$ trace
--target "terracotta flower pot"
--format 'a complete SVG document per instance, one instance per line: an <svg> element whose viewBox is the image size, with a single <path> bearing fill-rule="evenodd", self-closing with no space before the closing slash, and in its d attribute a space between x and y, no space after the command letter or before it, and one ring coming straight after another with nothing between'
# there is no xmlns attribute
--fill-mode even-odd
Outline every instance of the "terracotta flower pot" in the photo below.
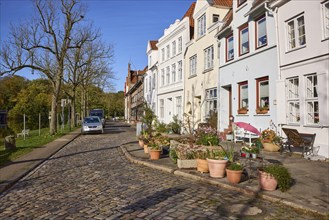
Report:
<svg viewBox="0 0 329 220"><path fill-rule="evenodd" d="M209 169L210 177L217 178L222 178L226 175L225 174L226 165L228 161L226 160L219 160L209 159L207 158Z"/></svg>
<svg viewBox="0 0 329 220"><path fill-rule="evenodd" d="M226 169L226 173L228 181L233 184L236 184L240 182L243 170L232 170Z"/></svg>
<svg viewBox="0 0 329 220"><path fill-rule="evenodd" d="M277 145L276 144L263 142L262 144L265 151L274 152L276 152L280 150L280 147Z"/></svg>
<svg viewBox="0 0 329 220"><path fill-rule="evenodd" d="M146 144L144 144L143 148L144 146L144 153L148 154L149 153L148 150L148 145Z"/></svg>
<svg viewBox="0 0 329 220"><path fill-rule="evenodd" d="M259 170L259 184L262 190L272 191L276 190L278 184L276 179L270 174Z"/></svg>
<svg viewBox="0 0 329 220"><path fill-rule="evenodd" d="M150 155L150 159L152 160L156 160L160 159L161 154L161 150L151 150L149 151Z"/></svg>
<svg viewBox="0 0 329 220"><path fill-rule="evenodd" d="M141 139L139 139L139 146L142 147L144 146L144 141Z"/></svg>
<svg viewBox="0 0 329 220"><path fill-rule="evenodd" d="M205 159L197 159L197 170L202 173L207 173L209 172L208 161Z"/></svg>

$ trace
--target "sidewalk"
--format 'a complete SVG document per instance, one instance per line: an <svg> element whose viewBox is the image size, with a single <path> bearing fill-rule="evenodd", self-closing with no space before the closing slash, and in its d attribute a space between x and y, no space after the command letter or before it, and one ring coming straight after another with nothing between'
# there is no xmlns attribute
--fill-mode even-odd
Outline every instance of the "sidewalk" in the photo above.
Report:
<svg viewBox="0 0 329 220"><path fill-rule="evenodd" d="M10 164L0 168L0 195L4 191L9 188L20 179L22 178L38 166L65 146L73 140L80 135L80 128L64 136L39 148L36 148L31 152L21 157L14 161Z"/></svg>
<svg viewBox="0 0 329 220"><path fill-rule="evenodd" d="M120 146L126 157L132 162L174 174L182 177L228 189L239 191L248 195L265 199L274 202L279 202L287 206L318 214L329 216L329 162L324 162L307 160L298 155L292 155L269 152L264 152L265 160L279 162L288 168L294 180L294 184L288 191L283 193L279 190L273 191L259 191L258 181L256 177L257 174L252 174L253 178L248 179L236 185L233 185L228 182L226 178L218 179L210 178L208 173L202 174L195 169L180 169L172 162L168 156L164 156L164 154L160 160L149 160L143 149L137 143Z"/></svg>

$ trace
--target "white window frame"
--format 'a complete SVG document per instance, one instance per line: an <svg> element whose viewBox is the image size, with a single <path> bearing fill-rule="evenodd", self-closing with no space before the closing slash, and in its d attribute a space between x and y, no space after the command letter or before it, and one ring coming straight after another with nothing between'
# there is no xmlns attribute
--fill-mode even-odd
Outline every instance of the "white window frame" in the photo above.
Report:
<svg viewBox="0 0 329 220"><path fill-rule="evenodd" d="M206 102L206 118L209 118L210 116L211 111L213 111L217 112L217 97L218 95L217 90L218 92L217 88L210 88L212 89L208 89L204 92L206 92L205 100Z"/></svg>
<svg viewBox="0 0 329 220"><path fill-rule="evenodd" d="M160 99L159 102L160 114L160 118L164 118L164 99Z"/></svg>
<svg viewBox="0 0 329 220"><path fill-rule="evenodd" d="M164 69L161 69L161 86L164 86L165 80L165 74Z"/></svg>
<svg viewBox="0 0 329 220"><path fill-rule="evenodd" d="M267 22L266 17L265 15L261 17L257 20L256 21L256 46L257 50L259 48L267 45L267 39L268 41L267 36L267 24L266 26ZM259 26L261 22L265 22L261 24L264 24L265 26L265 35L260 36L259 30L260 30ZM263 41L260 39L264 39L265 42L261 42Z"/></svg>
<svg viewBox="0 0 329 220"><path fill-rule="evenodd" d="M270 86L269 82L269 78L268 77L264 77L264 78L257 79L257 94L258 98L257 103L257 107L262 107L260 108L268 107L269 110L270 106L270 90L269 86ZM269 97L262 95L262 91L261 86L262 88L262 83L263 83L266 82L268 87L268 92L267 90L268 96ZM264 97L266 98L268 99L264 99Z"/></svg>
<svg viewBox="0 0 329 220"><path fill-rule="evenodd" d="M242 25L239 29L239 54L240 56L245 54L249 53L250 49L250 45L249 32L249 28L248 23L244 25ZM243 42L243 37L245 33L247 36L247 41ZM248 47L243 47L244 44L248 45L246 46ZM246 50L242 50L245 48L246 48Z"/></svg>
<svg viewBox="0 0 329 220"><path fill-rule="evenodd" d="M176 64L174 64L176 63L172 64L172 72L171 70L172 74L172 77L171 78L173 83L177 82L176 81Z"/></svg>
<svg viewBox="0 0 329 220"><path fill-rule="evenodd" d="M165 60L165 48L163 48L161 49L162 57L162 62L166 61Z"/></svg>
<svg viewBox="0 0 329 220"><path fill-rule="evenodd" d="M322 18L323 28L323 39L329 39L329 0L322 3L322 16L323 20Z"/></svg>
<svg viewBox="0 0 329 220"><path fill-rule="evenodd" d="M296 77L294 77L286 79L286 85L287 93L286 91L287 109L287 116L288 124L296 124L300 123L300 109L299 90L299 79L297 75Z"/></svg>
<svg viewBox="0 0 329 220"><path fill-rule="evenodd" d="M239 83L239 108L245 108L249 109L249 93L248 95L249 90L248 85L248 81L243 82ZM244 92L243 94L243 91L246 90L246 97L243 96Z"/></svg>
<svg viewBox="0 0 329 220"><path fill-rule="evenodd" d="M314 73L315 74L306 75L305 78L305 82L306 92L305 96L306 116L306 124L309 125L315 125L319 124L320 120L319 109L318 90L318 78L316 74Z"/></svg>
<svg viewBox="0 0 329 220"><path fill-rule="evenodd" d="M178 61L178 80L179 82L182 81L183 76L182 75L182 61Z"/></svg>
<svg viewBox="0 0 329 220"><path fill-rule="evenodd" d="M178 119L181 120L182 118L182 96L177 96L176 99L176 111Z"/></svg>
<svg viewBox="0 0 329 220"><path fill-rule="evenodd" d="M197 68L197 55L192 55L194 56L190 57L190 76L193 76L197 74L196 70Z"/></svg>
<svg viewBox="0 0 329 220"><path fill-rule="evenodd" d="M176 54L176 41L173 41L172 44L172 56L173 58Z"/></svg>
<svg viewBox="0 0 329 220"><path fill-rule="evenodd" d="M206 31L206 15L205 13L200 17L198 19L198 37L203 37L201 36L205 35Z"/></svg>
<svg viewBox="0 0 329 220"><path fill-rule="evenodd" d="M227 37L226 38L226 60L227 62L233 60L234 58L234 39L233 34ZM232 48L230 46L231 44ZM233 52L230 52L231 51Z"/></svg>
<svg viewBox="0 0 329 220"><path fill-rule="evenodd" d="M182 51L182 37L179 37L178 40L178 53L181 53Z"/></svg>
<svg viewBox="0 0 329 220"><path fill-rule="evenodd" d="M288 51L297 49L306 46L306 40L305 25L305 21L304 14L302 14L286 22L287 43L287 47ZM298 21L299 19L303 19L303 23L300 27L298 24ZM302 31L303 31L303 33L299 33ZM302 42L301 40L302 38Z"/></svg>
<svg viewBox="0 0 329 220"><path fill-rule="evenodd" d="M167 66L166 69L166 85L169 85L170 83L170 66Z"/></svg>
<svg viewBox="0 0 329 220"><path fill-rule="evenodd" d="M214 54L214 49L213 45L209 47L204 50L204 70L212 69L213 68Z"/></svg>

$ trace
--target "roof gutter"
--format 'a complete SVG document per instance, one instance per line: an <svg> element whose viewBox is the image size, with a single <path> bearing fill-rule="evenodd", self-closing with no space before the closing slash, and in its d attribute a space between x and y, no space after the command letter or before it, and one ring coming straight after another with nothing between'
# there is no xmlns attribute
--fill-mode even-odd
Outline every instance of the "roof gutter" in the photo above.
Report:
<svg viewBox="0 0 329 220"><path fill-rule="evenodd" d="M246 17L253 13L263 6L264 6L266 1L261 4L257 6L251 10L247 12L244 16Z"/></svg>

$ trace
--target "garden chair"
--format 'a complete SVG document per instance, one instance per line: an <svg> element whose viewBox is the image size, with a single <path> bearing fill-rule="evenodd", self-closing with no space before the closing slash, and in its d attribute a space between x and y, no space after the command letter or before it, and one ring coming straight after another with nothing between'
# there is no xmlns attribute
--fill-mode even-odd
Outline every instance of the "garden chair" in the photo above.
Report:
<svg viewBox="0 0 329 220"><path fill-rule="evenodd" d="M291 153L291 147L301 147L302 149L302 156L307 155L313 155L313 147L315 139L316 134L299 133L296 129L284 128L282 128L287 137L285 141L283 143L281 149L281 154L285 148L288 148Z"/></svg>

